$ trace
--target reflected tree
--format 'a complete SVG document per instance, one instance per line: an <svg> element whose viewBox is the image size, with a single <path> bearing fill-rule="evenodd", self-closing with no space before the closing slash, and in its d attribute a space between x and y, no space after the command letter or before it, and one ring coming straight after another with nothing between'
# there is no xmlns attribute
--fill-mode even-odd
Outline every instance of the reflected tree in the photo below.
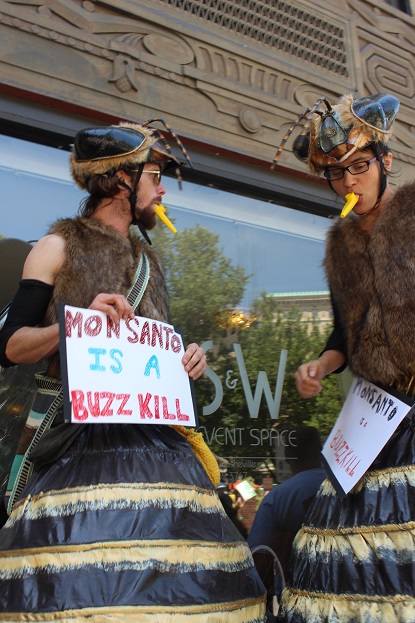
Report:
<svg viewBox="0 0 415 623"><path fill-rule="evenodd" d="M281 310L276 299L264 293L253 304L250 310L242 310L239 306L249 279L242 267L234 267L219 246L219 236L197 225L173 236L167 230L159 228L153 240L164 268L171 298L172 322L182 330L185 342L194 341L201 343L211 339L214 348L208 353L209 364L223 390L223 397L220 408L214 413L203 416L203 410L214 401L217 390L210 377L198 380L196 391L200 425L210 431L209 446L220 456L255 456L259 449L249 442L255 429L279 430L293 428L303 422L316 426L323 435L328 434L341 408L341 392L335 374L324 380L325 389L315 399L305 400L300 397L295 387L294 374L299 365L316 356L323 349L330 327L322 331L316 320L304 322L301 310L294 308L287 312ZM250 414L233 345L236 341L240 345L252 395L255 395L259 371L265 371L272 395L274 395L281 351L285 348L288 352L279 416L277 420L271 418L269 407L263 395L258 404L254 417ZM273 442L262 448L265 456L274 457ZM226 429L229 433L228 438L222 433ZM236 436L243 443L235 443Z"/></svg>

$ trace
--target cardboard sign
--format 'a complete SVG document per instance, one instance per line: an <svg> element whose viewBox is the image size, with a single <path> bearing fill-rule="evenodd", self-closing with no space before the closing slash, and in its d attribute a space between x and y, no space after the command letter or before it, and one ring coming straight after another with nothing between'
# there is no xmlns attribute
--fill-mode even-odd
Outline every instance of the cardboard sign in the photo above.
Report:
<svg viewBox="0 0 415 623"><path fill-rule="evenodd" d="M60 345L65 419L74 423L128 423L197 426L192 383L181 361L185 351L181 335L177 333L172 325L142 317L136 317L116 325L108 315L98 311L62 305L59 310Z"/></svg>
<svg viewBox="0 0 415 623"><path fill-rule="evenodd" d="M411 401L405 402L391 393L391 387L387 391L357 376L353 381L340 414L322 450L323 459L331 481L342 500L368 469L406 415L410 410Z"/></svg>

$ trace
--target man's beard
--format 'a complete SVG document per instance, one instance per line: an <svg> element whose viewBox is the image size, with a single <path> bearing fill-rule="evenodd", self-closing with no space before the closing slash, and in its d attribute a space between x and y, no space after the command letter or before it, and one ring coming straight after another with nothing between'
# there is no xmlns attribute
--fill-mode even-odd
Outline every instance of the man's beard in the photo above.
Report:
<svg viewBox="0 0 415 623"><path fill-rule="evenodd" d="M146 230L153 230L156 225L156 215L152 206L148 206L140 211L137 210L138 214L137 215L137 220L143 225Z"/></svg>

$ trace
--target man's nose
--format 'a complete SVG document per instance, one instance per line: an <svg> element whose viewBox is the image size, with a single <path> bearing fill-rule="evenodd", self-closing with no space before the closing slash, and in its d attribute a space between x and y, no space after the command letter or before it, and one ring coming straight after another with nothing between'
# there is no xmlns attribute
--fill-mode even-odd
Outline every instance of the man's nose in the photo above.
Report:
<svg viewBox="0 0 415 623"><path fill-rule="evenodd" d="M157 190L158 194L162 195L166 194L166 190L162 182L160 180L159 186L158 184Z"/></svg>

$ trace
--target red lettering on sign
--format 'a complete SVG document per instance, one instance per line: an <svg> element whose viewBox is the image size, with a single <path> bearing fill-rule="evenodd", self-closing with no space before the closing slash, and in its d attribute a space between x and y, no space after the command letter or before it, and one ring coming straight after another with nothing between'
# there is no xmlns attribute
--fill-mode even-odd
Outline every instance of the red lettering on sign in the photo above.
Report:
<svg viewBox="0 0 415 623"><path fill-rule="evenodd" d="M77 311L74 318L70 310L66 310L65 317L65 333L66 337L72 337L72 329L77 327L77 337L81 338L82 334L82 326L83 316L81 312Z"/></svg>
<svg viewBox="0 0 415 623"><path fill-rule="evenodd" d="M138 394L138 400L139 404L140 416L143 419L152 419L153 415L148 405L150 400L153 396L151 394L147 393L145 399L143 399L143 395L142 394Z"/></svg>
<svg viewBox="0 0 415 623"><path fill-rule="evenodd" d="M172 336L171 341L171 347L174 353L179 353L181 349L182 345L181 341L178 335L176 335L176 334Z"/></svg>
<svg viewBox="0 0 415 623"><path fill-rule="evenodd" d="M130 326L132 322L133 323L137 326L138 329L139 325L139 322L136 316L132 319L127 319L126 324L127 329L133 333L133 337L130 336L126 339L131 343L137 343L139 338L137 332Z"/></svg>
<svg viewBox="0 0 415 623"><path fill-rule="evenodd" d="M159 400L159 396L155 395L154 398L154 411L155 419L160 419Z"/></svg>
<svg viewBox="0 0 415 623"><path fill-rule="evenodd" d="M107 337L111 339L113 332L118 339L120 336L120 324L118 323L114 323L114 322L111 316L107 315Z"/></svg>
<svg viewBox="0 0 415 623"><path fill-rule="evenodd" d="M167 398L163 396L162 398L163 412L163 419L172 420L176 419L176 415L168 412Z"/></svg>
<svg viewBox="0 0 415 623"><path fill-rule="evenodd" d="M141 333L140 339L140 343L143 344L147 343L147 345L150 345L150 331L149 322L145 321L142 328Z"/></svg>
<svg viewBox="0 0 415 623"><path fill-rule="evenodd" d="M112 416L114 412L111 408L110 408L115 397L115 394L110 392L100 392L100 398L106 399L107 401L103 407L101 411L101 415L104 416Z"/></svg>
<svg viewBox="0 0 415 623"><path fill-rule="evenodd" d="M152 328L151 345L153 348L156 344L156 340L158 343L161 349L163 346L163 338L161 324L157 325L154 321L152 324Z"/></svg>
<svg viewBox="0 0 415 623"><path fill-rule="evenodd" d="M99 417L100 413L99 392L87 392L87 398L88 408L91 415L95 417ZM92 402L92 395L94 399L94 402Z"/></svg>
<svg viewBox="0 0 415 623"><path fill-rule="evenodd" d="M71 390L72 404L72 408L75 420L82 421L88 418L88 411L84 404L84 399L85 397L83 392L79 390Z"/></svg>
<svg viewBox="0 0 415 623"><path fill-rule="evenodd" d="M80 390L71 390L71 396L73 417L77 421L85 421L89 416L96 417L110 417L114 415L114 409L110 407L119 403L116 414L120 416L131 416L133 411L125 408L131 396L130 394L116 394L112 392L94 392L90 391L85 393Z"/></svg>
<svg viewBox="0 0 415 623"><path fill-rule="evenodd" d="M176 411L177 417L179 421L189 421L190 417L190 416L181 413L180 407L180 403L179 399L176 399L175 404L176 402Z"/></svg>
<svg viewBox="0 0 415 623"><path fill-rule="evenodd" d="M132 410L127 409L126 411L124 408L128 401L130 397L130 394L116 394L116 399L121 401L121 405L118 407L117 411L117 415L132 415Z"/></svg>
<svg viewBox="0 0 415 623"><path fill-rule="evenodd" d="M173 333L173 329L170 328L165 326L163 329L166 335L166 339L165 348L166 351L169 350L169 338L171 333Z"/></svg>
<svg viewBox="0 0 415 623"><path fill-rule="evenodd" d="M84 324L84 328L85 334L91 337L96 337L101 332L102 328L102 319L99 315L94 315L87 318Z"/></svg>

